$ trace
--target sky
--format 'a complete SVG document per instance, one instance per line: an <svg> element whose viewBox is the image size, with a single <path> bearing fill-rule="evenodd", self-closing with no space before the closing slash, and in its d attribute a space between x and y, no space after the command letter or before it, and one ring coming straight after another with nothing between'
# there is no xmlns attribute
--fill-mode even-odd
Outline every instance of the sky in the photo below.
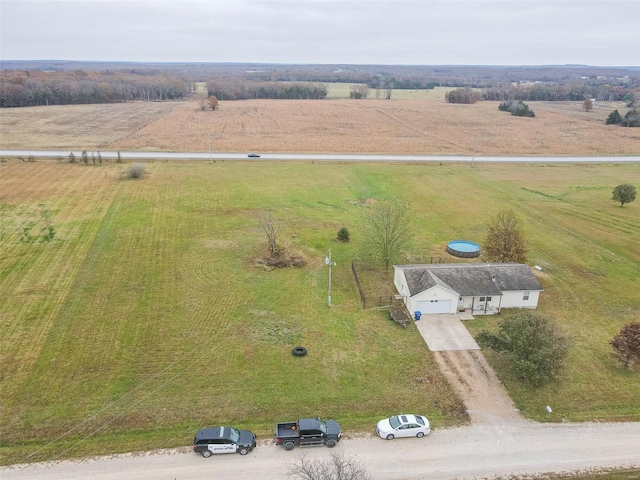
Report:
<svg viewBox="0 0 640 480"><path fill-rule="evenodd" d="M0 0L0 60L67 60L157 62L216 62L314 64L453 65L548 65L581 64L596 66L640 66L640 0L565 1L533 0L413 0L142 0Z"/></svg>

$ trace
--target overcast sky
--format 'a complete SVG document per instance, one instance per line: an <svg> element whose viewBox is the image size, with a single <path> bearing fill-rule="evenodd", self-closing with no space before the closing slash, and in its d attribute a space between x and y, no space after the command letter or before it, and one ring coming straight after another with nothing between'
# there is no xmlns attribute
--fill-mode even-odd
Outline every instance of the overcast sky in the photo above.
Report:
<svg viewBox="0 0 640 480"><path fill-rule="evenodd" d="M339 0L144 0L0 0L1 33L0 56L2 60L42 59L167 62L227 62L357 64L492 65L583 64L601 66L640 66L640 0L564 1L527 0L492 1L430 0Z"/></svg>

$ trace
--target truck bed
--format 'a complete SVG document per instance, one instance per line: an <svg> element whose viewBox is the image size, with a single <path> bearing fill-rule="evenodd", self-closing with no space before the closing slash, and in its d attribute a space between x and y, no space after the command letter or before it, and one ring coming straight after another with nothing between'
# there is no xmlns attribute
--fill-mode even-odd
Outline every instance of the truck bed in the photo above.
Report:
<svg viewBox="0 0 640 480"><path fill-rule="evenodd" d="M275 433L277 437L282 438L295 438L299 436L299 434L297 430L292 429L292 427L296 426L298 422L283 422L281 423L277 423Z"/></svg>

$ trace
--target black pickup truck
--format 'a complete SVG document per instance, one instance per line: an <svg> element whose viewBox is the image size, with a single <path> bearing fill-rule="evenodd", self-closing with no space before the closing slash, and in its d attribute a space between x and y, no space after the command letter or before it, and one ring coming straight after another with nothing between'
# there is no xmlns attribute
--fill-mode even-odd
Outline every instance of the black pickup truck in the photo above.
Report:
<svg viewBox="0 0 640 480"><path fill-rule="evenodd" d="M293 450L295 446L306 446L325 445L330 448L333 448L341 438L341 429L339 424L332 420L322 420L318 418L303 418L293 422L277 423L275 431L275 444L282 446L287 451Z"/></svg>

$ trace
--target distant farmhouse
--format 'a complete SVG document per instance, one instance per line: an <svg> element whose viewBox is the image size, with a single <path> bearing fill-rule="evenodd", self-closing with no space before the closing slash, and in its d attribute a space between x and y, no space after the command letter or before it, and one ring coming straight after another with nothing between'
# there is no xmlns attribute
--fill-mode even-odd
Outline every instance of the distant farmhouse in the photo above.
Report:
<svg viewBox="0 0 640 480"><path fill-rule="evenodd" d="M536 309L542 287L528 265L513 263L469 263L467 264L427 264L394 266L394 283L409 312L419 312L426 314L454 313L464 311L474 314L497 314L504 308L523 308Z"/></svg>

